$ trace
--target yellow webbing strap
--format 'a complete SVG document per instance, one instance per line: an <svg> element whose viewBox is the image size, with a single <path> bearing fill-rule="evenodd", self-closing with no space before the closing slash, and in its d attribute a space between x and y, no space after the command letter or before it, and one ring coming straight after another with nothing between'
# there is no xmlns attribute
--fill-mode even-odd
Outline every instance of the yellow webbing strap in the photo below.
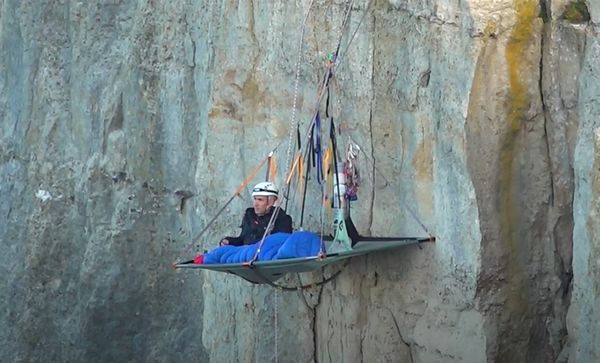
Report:
<svg viewBox="0 0 600 363"><path fill-rule="evenodd" d="M332 208L331 201L333 197L333 180L332 173L334 172L333 163L333 145L329 144L325 151L324 155L323 162L324 173L323 174L325 187L325 194L323 198L323 206L327 213L329 220L331 220L332 216Z"/></svg>

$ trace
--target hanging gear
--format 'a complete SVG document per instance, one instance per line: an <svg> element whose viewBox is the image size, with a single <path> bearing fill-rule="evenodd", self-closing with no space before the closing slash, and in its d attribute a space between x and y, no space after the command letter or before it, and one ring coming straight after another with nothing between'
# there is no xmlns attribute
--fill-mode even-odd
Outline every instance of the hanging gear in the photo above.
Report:
<svg viewBox="0 0 600 363"><path fill-rule="evenodd" d="M344 172L346 184L346 189L345 198L350 201L354 201L357 200L358 189L360 184L360 177L358 167L358 157L360 150L359 146L349 141L346 149L344 167Z"/></svg>

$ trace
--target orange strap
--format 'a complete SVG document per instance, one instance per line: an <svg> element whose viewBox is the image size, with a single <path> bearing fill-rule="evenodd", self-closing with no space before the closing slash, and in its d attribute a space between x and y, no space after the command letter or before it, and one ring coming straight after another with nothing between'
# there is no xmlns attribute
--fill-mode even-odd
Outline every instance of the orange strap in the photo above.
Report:
<svg viewBox="0 0 600 363"><path fill-rule="evenodd" d="M269 181L273 182L275 179L277 171L277 165L274 156L273 156L268 159L269 160L269 164L268 169L269 170L268 181Z"/></svg>
<svg viewBox="0 0 600 363"><path fill-rule="evenodd" d="M190 243L181 250L178 260L185 254L189 252L194 245L215 221L217 218L233 200L236 196L239 197L242 191L248 184L256 175L264 164L268 160L269 156L267 156L259 162L253 169L249 174L240 184L237 188L232 196L228 200L221 208L204 227L199 233L198 235L193 238ZM275 151L281 143L276 146ZM177 262L174 262L173 265L174 266Z"/></svg>
<svg viewBox="0 0 600 363"><path fill-rule="evenodd" d="M290 169L285 182L286 186L289 185L294 174L294 173L297 169L297 167L301 158L301 154L299 152L294 159L294 162Z"/></svg>
<svg viewBox="0 0 600 363"><path fill-rule="evenodd" d="M253 180L261 168L265 163L268 159L268 157L266 157L257 165L255 167L250 173L242 182L238 187L235 192L235 196L240 196L240 194L245 187L249 184L251 180Z"/></svg>

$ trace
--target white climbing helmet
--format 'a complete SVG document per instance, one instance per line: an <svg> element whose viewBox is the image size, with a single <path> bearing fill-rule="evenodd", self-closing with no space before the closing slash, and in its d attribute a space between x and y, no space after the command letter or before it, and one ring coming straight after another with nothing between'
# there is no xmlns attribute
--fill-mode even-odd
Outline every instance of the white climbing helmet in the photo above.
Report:
<svg viewBox="0 0 600 363"><path fill-rule="evenodd" d="M277 197L279 191L277 187L271 182L262 182L255 185L252 192L252 197L257 196L273 196Z"/></svg>

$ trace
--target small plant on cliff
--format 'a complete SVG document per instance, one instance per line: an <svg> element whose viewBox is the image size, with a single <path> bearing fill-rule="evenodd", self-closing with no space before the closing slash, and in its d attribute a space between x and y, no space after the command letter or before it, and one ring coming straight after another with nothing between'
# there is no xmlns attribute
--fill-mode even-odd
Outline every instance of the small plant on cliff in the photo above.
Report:
<svg viewBox="0 0 600 363"><path fill-rule="evenodd" d="M590 16L585 0L576 0L567 4L561 18L571 23L576 24L586 23L590 20Z"/></svg>

